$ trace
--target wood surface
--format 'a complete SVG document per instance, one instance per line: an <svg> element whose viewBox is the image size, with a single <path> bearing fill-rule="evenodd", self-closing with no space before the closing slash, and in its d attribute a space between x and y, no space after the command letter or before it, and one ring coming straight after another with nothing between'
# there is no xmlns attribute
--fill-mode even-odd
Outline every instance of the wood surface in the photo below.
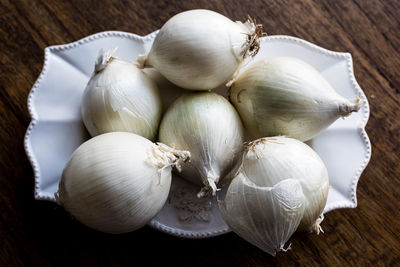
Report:
<svg viewBox="0 0 400 267"><path fill-rule="evenodd" d="M203 0L199 1L44 1L22 1L0 0L0 141L0 266L118 266L122 265L219 266L265 266L269 265L288 266L376 266L400 266L400 119L400 15L400 1L371 0L359 1L321 1L317 0L289 1L236 0L230 1ZM270 35L281 34L299 37L331 50L352 53L356 78L366 94L371 108L371 115L366 129L372 143L372 157L358 184L358 207L354 209L337 210L327 214L323 223L324 235L295 234L291 239L293 249L272 257L242 240L232 233L210 239L198 240L181 239L164 234L148 227L129 234L116 236L95 232L73 221L63 209L52 203L33 200L33 173L23 147L23 139L30 120L26 104L28 93L41 71L45 46L68 43L100 31L117 30L145 35L159 28L175 13L194 8L205 8L215 10L235 20L243 20L249 14L264 26L265 31Z"/></svg>

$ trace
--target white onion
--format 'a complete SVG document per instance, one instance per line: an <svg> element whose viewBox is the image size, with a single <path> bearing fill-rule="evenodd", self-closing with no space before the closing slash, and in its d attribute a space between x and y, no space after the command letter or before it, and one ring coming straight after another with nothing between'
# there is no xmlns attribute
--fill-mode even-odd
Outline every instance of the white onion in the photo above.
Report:
<svg viewBox="0 0 400 267"><path fill-rule="evenodd" d="M119 131L129 132L137 134L153 140L156 136L161 115L161 101L156 84L150 79L134 64L111 56L111 52L101 52L95 67L95 71L88 83L83 96L81 110L83 121L90 134L94 136L104 133Z"/></svg>
<svg viewBox="0 0 400 267"><path fill-rule="evenodd" d="M210 90L230 80L245 58L257 54L259 47L258 35L262 33L261 25L255 25L251 20L245 23L235 22L220 14L209 10L190 10L176 15L169 19L160 30L156 38L148 55L142 56L138 60L144 67L154 67L169 80L179 86L187 89L198 90Z"/></svg>
<svg viewBox="0 0 400 267"><path fill-rule="evenodd" d="M219 202L222 216L234 232L246 240L273 255L278 251L284 249L284 244L296 230L312 230L319 233L322 213L326 203L329 187L329 180L327 170L324 164L317 154L307 145L295 139L280 136L276 137L262 138L248 144L237 172L229 187L224 201Z"/></svg>
<svg viewBox="0 0 400 267"><path fill-rule="evenodd" d="M234 165L237 152L241 150L243 139L243 126L237 113L231 104L223 97L214 93L206 92L198 92L184 95L177 99L171 106L163 117L160 127L159 138L161 142L176 149L189 151L191 154L191 162L184 165L181 174L184 178L195 183L205 185L198 196L204 196L211 190L215 195L216 185L220 180Z"/></svg>
<svg viewBox="0 0 400 267"><path fill-rule="evenodd" d="M256 137L283 135L305 141L311 139L334 122L340 117L344 117L359 109L361 105L359 99L352 101L340 96L323 77L318 71L308 64L298 59L287 57L274 57L253 62L246 71L239 75L238 79L234 82L230 90L230 99L238 111L246 128Z"/></svg>
<svg viewBox="0 0 400 267"><path fill-rule="evenodd" d="M190 155L186 152L173 150L164 145L159 146L140 136L124 132L114 132L97 136L82 144L73 154L64 169L56 197L61 205L74 217L87 226L106 233L126 233L140 228L153 218L162 208L169 193L171 182L171 170L172 166L180 167L181 162L187 160Z"/></svg>

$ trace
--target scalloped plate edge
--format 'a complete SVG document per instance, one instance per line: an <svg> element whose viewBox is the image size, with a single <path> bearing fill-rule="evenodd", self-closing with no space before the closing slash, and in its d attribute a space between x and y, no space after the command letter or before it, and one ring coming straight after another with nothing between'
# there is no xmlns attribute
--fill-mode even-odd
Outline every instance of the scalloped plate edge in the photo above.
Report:
<svg viewBox="0 0 400 267"><path fill-rule="evenodd" d="M371 157L372 150L370 141L365 129L365 127L368 121L370 112L368 101L364 93L358 84L355 77L353 67L351 53L337 52L326 49L299 38L285 35L264 36L261 40L262 42L269 41L282 41L293 42L302 45L319 53L333 57L346 59L349 78L355 93L360 97L363 102L362 111L363 117L358 128L359 134L363 141L366 148L366 152L358 170L352 180L352 189L350 195L352 203L350 206L347 202L338 203L334 205L327 205L324 210L324 214L334 209L351 208L355 208L357 205L356 191L358 182L363 171L366 167ZM33 169L35 182L34 191L34 197L38 200L46 200L55 202L55 198L41 194L39 186L40 176L40 170L32 149L30 141L30 136L37 122L37 114L33 102L34 96L40 86L41 82L47 73L47 65L50 51L61 51L71 49L83 44L102 38L111 37L117 37L130 38L144 43L146 41L153 39L157 34L159 29L145 36L141 36L131 33L116 31L105 31L91 35L74 42L62 45L49 46L44 49L44 62L41 73L32 88L28 96L27 104L29 113L31 117L31 121L27 129L24 139L24 145L25 151ZM223 234L230 231L229 229L214 232L200 233L196 233L185 231L178 231L157 222L151 221L149 225L172 235L180 237L199 238L209 237Z"/></svg>

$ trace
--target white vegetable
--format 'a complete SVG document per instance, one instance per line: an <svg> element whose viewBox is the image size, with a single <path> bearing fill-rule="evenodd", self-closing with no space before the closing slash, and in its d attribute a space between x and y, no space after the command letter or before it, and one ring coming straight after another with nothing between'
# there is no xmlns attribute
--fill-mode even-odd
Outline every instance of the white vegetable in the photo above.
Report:
<svg viewBox="0 0 400 267"><path fill-rule="evenodd" d="M161 115L161 102L158 90L156 84L143 73L135 64L113 57L110 51L104 53L101 51L95 66L95 71L88 83L83 96L81 110L83 121L90 134L93 136L108 132L118 131L131 132L145 137L149 139L154 139L156 135Z"/></svg>
<svg viewBox="0 0 400 267"><path fill-rule="evenodd" d="M329 187L329 180L326 168L319 156L307 145L295 139L283 137L271 137L259 139L248 144L244 152L241 164L229 187L224 201L219 202L222 216L234 232L246 240L272 255L283 248L284 244L296 230L313 230L319 233L322 213L326 203Z"/></svg>
<svg viewBox="0 0 400 267"><path fill-rule="evenodd" d="M215 194L216 186L221 178L234 166L236 153L241 150L243 139L243 126L237 113L231 104L223 97L214 93L206 92L198 92L184 95L177 99L167 111L162 120L160 127L159 137L160 141L176 149L189 151L191 154L191 161L183 167L181 174L186 179L195 183L205 185L197 196L201 197L207 195L210 190Z"/></svg>
<svg viewBox="0 0 400 267"><path fill-rule="evenodd" d="M220 204L220 210L223 217L233 231L247 241L258 247L264 251L274 256L279 251L284 250L284 245L296 230L302 217L304 210L304 196L302 192L300 183L296 180L292 179L286 179L272 187L260 187L251 182L247 177L240 174L231 182L224 204Z"/></svg>
<svg viewBox="0 0 400 267"><path fill-rule="evenodd" d="M358 99L354 101L346 99L337 94L334 90L318 71L308 64L298 59L286 57L278 57L264 59L253 63L233 84L230 90L230 99L238 111L246 128L256 137L283 135L304 141L309 140L331 124L340 117L344 117L355 111L359 110L361 103Z"/></svg>
<svg viewBox="0 0 400 267"><path fill-rule="evenodd" d="M173 165L179 169L182 162L188 160L190 153L183 151L178 151L161 144L157 145L142 137L134 134L123 132L114 132L97 136L82 144L72 155L63 172L56 198L72 216L87 226L106 233L126 233L140 228L153 218L162 208L169 193L171 182L171 169Z"/></svg>
<svg viewBox="0 0 400 267"><path fill-rule="evenodd" d="M261 25L256 25L250 20L245 23L238 22L234 22L222 15L209 10L190 10L176 15L167 21L161 29L156 38L148 55L143 56L138 59L142 66L147 67L154 67L169 80L177 85L187 89L198 90L210 90L230 80L245 58L257 54L259 47L258 35L262 35L262 29Z"/></svg>

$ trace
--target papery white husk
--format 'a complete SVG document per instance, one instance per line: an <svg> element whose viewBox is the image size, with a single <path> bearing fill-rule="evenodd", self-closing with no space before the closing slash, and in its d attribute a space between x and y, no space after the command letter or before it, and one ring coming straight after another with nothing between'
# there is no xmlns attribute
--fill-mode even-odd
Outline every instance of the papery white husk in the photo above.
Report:
<svg viewBox="0 0 400 267"><path fill-rule="evenodd" d="M258 35L262 33L261 25L255 25L252 20L245 23L235 22L220 14L209 10L191 10L177 14L167 21L160 30L156 38L148 55L141 56L138 60L143 67L154 67L164 76L173 83L183 88L195 90L211 90L222 84L231 80L245 58L253 56L258 52L259 46Z"/></svg>
<svg viewBox="0 0 400 267"><path fill-rule="evenodd" d="M116 234L130 232L143 226L153 218L163 207L170 190L172 165L180 168L181 163L188 160L190 153L183 151L178 151L161 144L157 145L142 137L134 134L123 132L114 132L97 136L82 144L72 155L63 172L56 197L59 203L75 218L87 226L103 232Z"/></svg>
<svg viewBox="0 0 400 267"><path fill-rule="evenodd" d="M263 59L252 63L246 71L239 76L230 89L230 97L231 101L238 111L246 128L256 137L283 135L305 141L315 136L339 118L347 116L351 113L359 110L361 103L360 99L349 100L339 95L318 71L308 64L298 59L287 57L276 57Z"/></svg>
<svg viewBox="0 0 400 267"><path fill-rule="evenodd" d="M287 179L282 181L271 187L262 187L255 184L244 175L244 173L239 173L233 180L228 189L226 197L224 201L219 201L219 205L222 216L231 229L242 238L266 252L274 256L278 252L282 250L285 251L284 245L296 230L303 216L305 199L300 182L294 179Z"/></svg>
<svg viewBox="0 0 400 267"><path fill-rule="evenodd" d="M157 86L143 71L137 68L136 64L112 57L112 51L105 52L101 51L95 66L95 70L85 89L82 100L81 110L83 121L90 134L94 136L104 133L118 131L131 132L152 140L156 136L161 116L162 106Z"/></svg>
<svg viewBox="0 0 400 267"><path fill-rule="evenodd" d="M279 136L275 137L262 138L249 143L244 152L238 170L229 187L224 201L220 202L223 217L232 229L245 239L271 254L284 246L282 246L299 225L298 230L311 230L319 233L322 213L326 203L329 189L329 179L327 169L318 155L307 145L295 139ZM274 202L272 193L278 186L283 190L278 201ZM282 183L288 184L290 179L291 186L286 186L282 189ZM297 219L297 213L301 214L299 224ZM294 212L296 216L287 214L284 212ZM296 208L300 203L303 205L303 209ZM282 222L285 227L278 228ZM297 192L298 186L301 193ZM293 203L285 205L281 203Z"/></svg>
<svg viewBox="0 0 400 267"><path fill-rule="evenodd" d="M214 93L208 92L199 92L184 95L177 99L169 108L163 118L160 126L159 137L160 141L176 149L189 151L191 154L191 161L183 166L181 176L188 180L198 184L203 184L204 186L198 196L200 197L206 195L211 190L215 195L216 186L220 180L235 164L235 160L238 153L242 149L243 137L243 126L237 113L231 104L223 97Z"/></svg>

